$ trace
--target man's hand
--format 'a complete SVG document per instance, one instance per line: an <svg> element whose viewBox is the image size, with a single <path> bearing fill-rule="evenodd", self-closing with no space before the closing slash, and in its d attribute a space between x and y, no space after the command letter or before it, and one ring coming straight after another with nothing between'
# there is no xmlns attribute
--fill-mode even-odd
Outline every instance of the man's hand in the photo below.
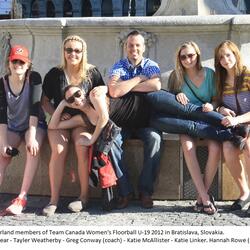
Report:
<svg viewBox="0 0 250 250"><path fill-rule="evenodd" d="M143 75L139 75L138 77L140 78L140 83L144 82L145 81L149 79L147 77Z"/></svg>
<svg viewBox="0 0 250 250"><path fill-rule="evenodd" d="M112 76L108 84L109 93L111 97L116 98L123 96L128 93L134 88L141 82L142 78L138 76L136 76L130 79L125 81L121 81L120 77L115 75L113 76Z"/></svg>

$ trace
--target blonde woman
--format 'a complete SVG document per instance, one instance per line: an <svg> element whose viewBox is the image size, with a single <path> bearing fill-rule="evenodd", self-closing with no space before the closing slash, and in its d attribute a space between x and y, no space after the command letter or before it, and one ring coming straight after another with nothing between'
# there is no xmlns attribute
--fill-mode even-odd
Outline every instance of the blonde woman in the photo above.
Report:
<svg viewBox="0 0 250 250"><path fill-rule="evenodd" d="M202 107L202 112L208 112L214 110L217 106L215 101L216 91L214 77L214 72L212 69L201 66L201 59L200 50L197 44L192 41L184 42L177 50L176 55L175 69L172 73L170 78L169 85L170 91L175 93L177 101L184 105L191 103ZM219 164L220 156L220 144L214 140L206 139L208 150L208 157L204 173L204 176L202 176L196 152L197 143L198 139L185 135L181 135L181 142L187 166L198 193L197 201L193 210L202 211L208 214L214 214L217 210L212 196L208 193Z"/></svg>
<svg viewBox="0 0 250 250"><path fill-rule="evenodd" d="M224 115L223 125L228 126L236 126L236 128L241 124L249 124L250 120L250 72L245 65L244 67L240 52L236 44L231 41L227 40L219 44L215 50L216 85L218 90L218 95L220 99L221 103L219 110L220 113ZM248 182L250 174L250 140L247 131L245 135L246 139L246 145L242 151L232 146L231 142L223 142L223 151L226 164L238 187L240 192L239 197L231 206L231 210L242 210L250 201L250 195ZM239 157L241 153L243 153L245 164L245 169ZM250 206L247 211L250 215Z"/></svg>
<svg viewBox="0 0 250 250"><path fill-rule="evenodd" d="M96 67L87 62L87 46L85 41L81 37L74 35L67 37L62 44L62 62L60 66L52 68L46 75L44 80L43 87L42 106L51 116L63 98L63 91L66 86L71 85L77 86L84 90L87 93L96 86L104 84L101 74ZM86 127L79 126L73 129L68 129L48 130L48 136L51 149L51 156L49 164L49 172L51 192L51 197L50 202L43 210L43 214L47 216L53 215L56 211L65 167L65 162L69 146L70 138L74 144L78 162L78 174L80 182L80 194L77 200L70 203L68 207L72 212L79 212L85 208L88 200L88 147L78 146L76 142L81 136L82 132L86 131ZM62 115L62 119L65 120L69 119L76 114L70 109L65 109Z"/></svg>
<svg viewBox="0 0 250 250"><path fill-rule="evenodd" d="M40 149L46 132L47 126L45 121L45 117L40 106L40 101L42 90L42 80L39 73L31 70L31 61L29 57L29 52L27 48L21 45L16 45L11 48L8 65L9 73L0 79L0 132L1 136L0 141L0 187L4 179L4 175L7 167L10 163L13 157L18 153L17 149L22 142L25 142L26 152L26 159L22 184L19 195L12 201L10 206L4 211L10 214L16 215L22 213L27 204L27 195L35 175L39 161Z"/></svg>

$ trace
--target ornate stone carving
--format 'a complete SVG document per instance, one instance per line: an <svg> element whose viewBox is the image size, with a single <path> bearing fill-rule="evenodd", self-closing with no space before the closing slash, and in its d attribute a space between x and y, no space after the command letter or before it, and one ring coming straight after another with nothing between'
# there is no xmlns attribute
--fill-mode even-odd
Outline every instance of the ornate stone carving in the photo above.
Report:
<svg viewBox="0 0 250 250"><path fill-rule="evenodd" d="M167 1L162 1L161 5L157 12L153 15L156 16L161 16L182 15L205 15L226 14L241 14L241 13L234 5L232 1L233 0L178 0L165 0Z"/></svg>
<svg viewBox="0 0 250 250"><path fill-rule="evenodd" d="M126 30L119 33L116 39L117 48L116 59L118 60L124 56L124 46L126 39L127 35L135 29L128 29L130 30ZM148 56L151 49L152 48L154 48L157 40L157 38L155 34L139 30L142 35L144 36L146 49L145 56Z"/></svg>
<svg viewBox="0 0 250 250"><path fill-rule="evenodd" d="M22 5L19 0L13 0L12 3L12 18L14 19L18 19L22 18Z"/></svg>

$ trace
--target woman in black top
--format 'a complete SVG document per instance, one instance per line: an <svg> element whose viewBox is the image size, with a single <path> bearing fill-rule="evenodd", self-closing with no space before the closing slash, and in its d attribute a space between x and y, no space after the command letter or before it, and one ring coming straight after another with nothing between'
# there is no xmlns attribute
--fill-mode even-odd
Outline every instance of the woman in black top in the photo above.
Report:
<svg viewBox="0 0 250 250"><path fill-rule="evenodd" d="M13 200L11 205L6 210L7 213L16 214L21 214L25 208L27 203L27 194L31 185L38 166L40 149L45 135L47 126L45 121L45 117L41 109L40 101L42 90L42 80L40 74L37 72L31 71L31 62L30 62L28 49L20 45L16 45L11 48L8 66L9 73L0 79L0 132L1 136L0 141L0 185L2 184L3 178L7 167L11 161L12 157L18 154L18 148L22 141L25 141L26 153L26 160L22 186L18 197Z"/></svg>
<svg viewBox="0 0 250 250"><path fill-rule="evenodd" d="M63 98L63 92L65 87L69 85L77 86L81 89L88 93L93 87L100 85L104 85L101 75L96 67L87 63L87 47L85 42L80 36L72 35L74 36L69 36L63 41L62 48L62 65L58 67L53 68L46 74L43 85L42 105L46 112L51 116L60 102ZM80 125L71 130L67 129L48 130L48 137L52 153L49 165L49 169L51 192L51 197L50 202L43 210L43 214L47 216L53 215L56 210L65 167L65 163L69 145L70 137L74 143L74 145L78 160L78 174L80 182L81 191L77 200L69 204L68 208L74 212L78 212L85 208L88 198L88 147L83 147L76 144L79 139L86 128ZM63 111L62 120L68 120L77 113L76 110L68 108Z"/></svg>

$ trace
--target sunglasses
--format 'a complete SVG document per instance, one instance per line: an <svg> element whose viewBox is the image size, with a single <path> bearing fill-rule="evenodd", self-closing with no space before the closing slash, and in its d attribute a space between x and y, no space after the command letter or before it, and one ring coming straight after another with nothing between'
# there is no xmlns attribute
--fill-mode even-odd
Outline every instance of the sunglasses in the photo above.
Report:
<svg viewBox="0 0 250 250"><path fill-rule="evenodd" d="M197 54L190 54L192 53L185 55L180 55L180 60L183 61L187 59L187 58L191 59Z"/></svg>
<svg viewBox="0 0 250 250"><path fill-rule="evenodd" d="M25 62L17 59L15 60L10 61L13 62L11 63L15 65L16 64L24 65L25 63Z"/></svg>
<svg viewBox="0 0 250 250"><path fill-rule="evenodd" d="M76 91L72 96L71 95L68 99L64 99L70 104L74 103L76 97L77 98L78 98L82 96L82 94L81 90Z"/></svg>
<svg viewBox="0 0 250 250"><path fill-rule="evenodd" d="M83 50L77 49L68 48L64 48L64 50L65 50L67 54L72 54L74 51L77 55L78 54L82 53Z"/></svg>

